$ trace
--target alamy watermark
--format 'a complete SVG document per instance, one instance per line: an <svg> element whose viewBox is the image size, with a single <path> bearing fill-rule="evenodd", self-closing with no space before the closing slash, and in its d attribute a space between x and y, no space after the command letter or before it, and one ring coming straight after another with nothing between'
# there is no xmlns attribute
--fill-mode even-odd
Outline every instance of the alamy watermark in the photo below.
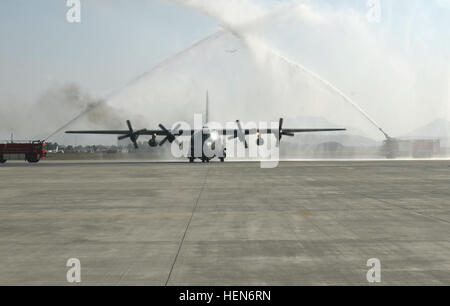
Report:
<svg viewBox="0 0 450 306"><path fill-rule="evenodd" d="M70 268L67 272L66 277L68 283L80 283L81 281L81 264L79 259L75 258L71 258L67 260L66 266Z"/></svg>
<svg viewBox="0 0 450 306"><path fill-rule="evenodd" d="M372 258L367 261L367 267L370 267L366 275L366 278L369 283L380 283L381 281L381 263L379 259L375 258Z"/></svg>
<svg viewBox="0 0 450 306"><path fill-rule="evenodd" d="M66 266L70 268L69 269L66 274L67 282L72 284L77 283L81 283L81 261L77 258L71 258L67 260ZM369 283L381 283L381 261L376 258L372 258L368 260L366 265L370 268L366 274L366 278Z"/></svg>
<svg viewBox="0 0 450 306"><path fill-rule="evenodd" d="M366 16L367 21L370 23L380 23L381 21L381 16L382 12L381 7L381 0L367 0L366 5L368 9Z"/></svg>
<svg viewBox="0 0 450 306"><path fill-rule="evenodd" d="M381 0L367 0L366 5L368 9L366 16L367 21L370 23L381 23L381 16L382 12L381 7ZM72 23L81 23L81 0L67 0L66 5L69 9L66 14L66 18L67 22Z"/></svg>
<svg viewBox="0 0 450 306"><path fill-rule="evenodd" d="M66 6L70 8L69 9L66 14L66 18L67 22L72 23L81 23L81 1L79 0L67 0L66 2Z"/></svg>

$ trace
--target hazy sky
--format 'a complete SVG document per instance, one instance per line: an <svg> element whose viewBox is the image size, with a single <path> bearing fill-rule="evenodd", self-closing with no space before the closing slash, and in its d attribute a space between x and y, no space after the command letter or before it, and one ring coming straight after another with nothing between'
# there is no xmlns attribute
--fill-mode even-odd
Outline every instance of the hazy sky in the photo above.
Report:
<svg viewBox="0 0 450 306"><path fill-rule="evenodd" d="M196 12L164 0L82 0L82 22L78 24L71 24L66 21L67 8L64 0L29 1L25 0L3 0L0 7L0 67L0 97L32 98L53 83L71 81L76 82L96 94L105 94L122 85L132 78L146 71L161 60L211 32L217 24L214 20ZM383 22L388 23L393 33L405 26L405 20L392 18L404 11L419 9L420 18L425 18L435 24L434 34L442 34L442 39L432 41L436 46L450 52L450 21L449 14L450 0L381 0ZM366 10L365 0L334 1L312 0L314 4L327 4L339 7L347 6L360 11ZM281 2L290 1L263 0L264 4L273 6Z"/></svg>
<svg viewBox="0 0 450 306"><path fill-rule="evenodd" d="M212 23L200 15L165 1L139 0L128 1L122 0L82 0L82 22L70 24L66 20L67 8L63 0L28 1L24 0L5 0L1 2L0 19L0 64L2 68L0 72L0 95L22 98L32 98L55 82L76 82L96 94L106 93L125 83L130 79L144 72L153 65L209 32Z"/></svg>
<svg viewBox="0 0 450 306"><path fill-rule="evenodd" d="M159 62L218 29L219 21L196 10L168 0L82 0L81 23L67 23L66 17L67 8L63 0L28 1L24 0L3 0L0 6L0 105L4 107L10 103L29 104L51 86L72 82L78 84L89 93L97 97L103 97L148 70ZM389 48L402 51L396 55L410 58L409 64L414 61L414 73L418 75L414 82L429 82L430 86L421 91L429 91L435 104L430 104L433 109L425 118L448 117L445 101L449 104L450 90L443 92L444 82L450 82L450 63L446 68L444 59L450 55L450 0L381 0L381 22L372 26L371 34L390 37L383 50L389 54ZM334 71L326 71L327 62L320 63L312 56L325 51L332 55L340 53L335 49L309 50L305 43L312 40L301 39L302 32L284 27L283 35L268 35L267 40L272 42L285 53L300 61L304 60L312 69L316 69L335 81L351 94L350 84L354 79L344 79L342 67L353 64L353 57L338 58L342 66ZM304 2L318 11L353 11L363 17L367 11L366 0L311 0ZM294 1L262 0L253 2L268 9ZM377 108L365 105L374 116L383 119ZM423 99L423 93L418 92L421 102L414 103L432 103ZM194 1L194 3L212 3L216 0ZM391 128L396 121L386 122ZM331 16L337 20L342 17ZM238 0L229 0L236 4ZM316 38L326 33L319 33ZM409 66L406 71L412 71Z"/></svg>

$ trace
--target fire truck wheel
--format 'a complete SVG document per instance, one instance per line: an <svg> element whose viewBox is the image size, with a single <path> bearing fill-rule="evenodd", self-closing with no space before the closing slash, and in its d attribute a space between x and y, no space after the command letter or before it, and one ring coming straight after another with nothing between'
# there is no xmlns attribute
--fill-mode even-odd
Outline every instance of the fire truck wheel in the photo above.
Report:
<svg viewBox="0 0 450 306"><path fill-rule="evenodd" d="M0 159L0 164L2 164L6 162L6 160Z"/></svg>
<svg viewBox="0 0 450 306"><path fill-rule="evenodd" d="M27 161L30 163L36 163L40 160L39 159L36 155L28 155L27 157Z"/></svg>

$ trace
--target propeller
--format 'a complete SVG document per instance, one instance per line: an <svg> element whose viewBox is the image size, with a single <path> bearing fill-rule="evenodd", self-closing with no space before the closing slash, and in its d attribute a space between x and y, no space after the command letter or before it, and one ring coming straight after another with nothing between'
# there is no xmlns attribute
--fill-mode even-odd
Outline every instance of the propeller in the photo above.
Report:
<svg viewBox="0 0 450 306"><path fill-rule="evenodd" d="M234 131L234 135L227 138L230 140L237 138L239 138L240 141L244 143L246 150L248 147L248 145L245 137L245 133L243 129L242 128L241 122L238 120L236 120L236 121L238 128L238 129Z"/></svg>
<svg viewBox="0 0 450 306"><path fill-rule="evenodd" d="M133 130L130 120L128 120L126 121L129 131L129 133L125 135L119 136L118 139L121 140L128 138L130 138L131 141L136 149L138 149L137 139L138 139L141 132L146 131L146 129L144 129L136 131Z"/></svg>
<svg viewBox="0 0 450 306"><path fill-rule="evenodd" d="M159 124L159 127L166 133L166 137L161 141L159 145L161 146L166 142L168 141L170 143L176 142L180 147L181 149L182 144L177 141L176 137L181 135L183 133L181 130L177 130L180 128L181 124L179 124L172 130L174 131L178 131L178 133L174 134L163 126L162 124Z"/></svg>
<svg viewBox="0 0 450 306"><path fill-rule="evenodd" d="M238 131L237 136L238 137L240 141L244 143L246 150L248 147L248 145L245 136L245 134L242 128L241 122L238 120L236 120L236 122L238 127Z"/></svg>
<svg viewBox="0 0 450 306"><path fill-rule="evenodd" d="M282 118L280 118L279 123L279 128L278 132L277 145L279 146L281 140L283 136L287 136L291 137L296 136L292 133L290 133L283 131L283 127L284 119Z"/></svg>

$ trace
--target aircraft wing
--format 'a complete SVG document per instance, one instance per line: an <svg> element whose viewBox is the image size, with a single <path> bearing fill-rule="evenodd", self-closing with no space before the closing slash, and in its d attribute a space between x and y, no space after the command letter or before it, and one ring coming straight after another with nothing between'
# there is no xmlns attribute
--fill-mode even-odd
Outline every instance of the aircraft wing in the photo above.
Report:
<svg viewBox="0 0 450 306"><path fill-rule="evenodd" d="M297 133L325 132L338 131L344 131L347 129L341 128L321 128L287 129L283 129L283 117L279 121L278 129L256 129L258 128L250 129L243 129L241 124L239 120L236 121L237 127L236 129L225 129L221 131L217 129L215 132L220 134L222 132L223 135L231 135L229 139L237 138L244 143L246 148L248 147L245 135L255 135L268 134L274 134L277 139L279 143L283 136L287 136L292 137ZM213 129L209 134L215 133Z"/></svg>
<svg viewBox="0 0 450 306"><path fill-rule="evenodd" d="M84 130L82 131L67 131L64 133L71 134L91 134L96 135L94 134L103 135L125 135L129 133L129 131L127 130L88 130Z"/></svg>
<svg viewBox="0 0 450 306"><path fill-rule="evenodd" d="M162 124L159 125L160 129L156 130L150 130L144 129L138 130L134 130L129 119L127 121L128 130L90 130L68 131L64 132L70 134L81 134L104 135L118 135L118 139L121 140L129 138L134 145L137 150L138 146L137 140L139 136L146 135L152 135L153 139L157 136L166 136L160 144L161 145L167 141L171 143L176 140L176 136L180 136L182 131L175 131L179 129L176 127L174 131L166 129Z"/></svg>
<svg viewBox="0 0 450 306"><path fill-rule="evenodd" d="M146 129L134 130L129 119L126 122L129 130L91 130L69 131L64 132L70 134L81 134L104 135L118 135L120 140L121 139L129 137L132 138L136 138L142 135L166 136L174 135L177 136L175 132L167 129L161 124L159 125L160 129L156 130L148 130Z"/></svg>
<svg viewBox="0 0 450 306"><path fill-rule="evenodd" d="M126 135L130 134L130 130L81 130L79 131L67 131L64 133L71 134L82 134L101 135ZM150 130L144 129L142 130L135 131L131 132L137 135L144 135L167 136L168 134L169 133L163 130Z"/></svg>
<svg viewBox="0 0 450 306"><path fill-rule="evenodd" d="M290 133L303 133L318 132L322 132L341 131L346 131L346 129L344 128L317 128L315 129L283 129L283 132Z"/></svg>
<svg viewBox="0 0 450 306"><path fill-rule="evenodd" d="M215 130L204 130L204 134L210 134L215 132L224 135L233 135L241 132L246 135L265 134L278 134L280 130L278 129L243 129L241 130L237 129L233 129ZM343 131L347 130L344 128L318 128L310 129L304 128L306 129L282 129L282 132L286 134L304 133L319 132ZM184 131L187 132L189 131Z"/></svg>
<svg viewBox="0 0 450 306"><path fill-rule="evenodd" d="M190 136L200 131L192 130L179 130L180 124L172 130L167 129L161 124L159 125L160 129L154 130L141 129L134 131L129 120L128 122L127 120L128 130L90 130L70 131L66 131L67 134L85 134L108 135L118 135L119 140L130 138L136 148L138 148L137 141L138 137L144 135L149 135L153 137L153 143L155 143L155 136L166 136L160 143L160 145L164 144L166 141L173 142L177 142L176 137L183 135L184 136ZM240 120L236 121L237 128L233 129L210 129L207 127L203 127L203 134L210 135L214 133L230 136L230 139L237 138L246 144L245 135L275 134L279 142L283 136L293 136L297 133L323 132L338 131L344 131L347 129L341 128L314 128L292 129L283 129L283 119L280 119L278 129L243 129Z"/></svg>
<svg viewBox="0 0 450 306"><path fill-rule="evenodd" d="M82 130L76 131L67 131L64 133L71 134L79 134L102 135L115 135L119 136L124 135L129 135L131 131L125 130ZM284 133L292 134L299 133L321 132L338 131L345 131L346 129L339 128L331 129L327 129L283 129ZM167 136L169 133L163 130L149 130L146 129L133 132L135 135L144 136ZM242 131L245 135L266 134L278 134L280 130L274 129L243 129ZM214 130L204 129L203 133L206 134L218 133L224 135L230 135L230 136L238 134L240 130L238 129L234 129ZM187 135L187 136L191 135L196 132L193 130L184 130L182 134L183 136Z"/></svg>
<svg viewBox="0 0 450 306"><path fill-rule="evenodd" d="M280 118L279 122L278 129L256 129L258 128L250 129L243 129L240 121L238 120L236 121L237 129L225 129L221 131L217 130L214 132L224 135L234 135L234 139L238 137L243 141L242 137L246 135L274 134L276 136L280 139L284 136L293 136L297 133L325 132L338 131L345 131L345 128L313 128L291 129L293 128L284 129L283 126L284 119ZM210 133L215 130L213 128Z"/></svg>

